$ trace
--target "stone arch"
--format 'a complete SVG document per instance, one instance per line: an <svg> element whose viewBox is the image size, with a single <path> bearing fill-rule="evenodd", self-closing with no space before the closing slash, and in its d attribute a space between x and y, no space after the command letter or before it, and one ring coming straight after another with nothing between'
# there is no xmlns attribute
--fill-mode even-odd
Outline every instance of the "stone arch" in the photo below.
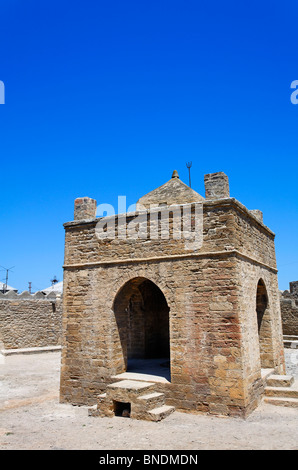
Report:
<svg viewBox="0 0 298 470"><path fill-rule="evenodd" d="M116 339L119 361L122 367L122 371L127 370L129 360L136 359L144 359L164 358L169 359L170 355L169 308L167 301L163 293L156 283L145 277L139 276L126 281L118 291L113 302L113 310L118 334Z"/></svg>
<svg viewBox="0 0 298 470"><path fill-rule="evenodd" d="M274 362L273 358L272 335L272 328L270 314L270 307L268 294L266 286L264 281L261 277L257 283L256 294L256 315L257 319L260 353L261 367L266 368L273 367Z"/></svg>

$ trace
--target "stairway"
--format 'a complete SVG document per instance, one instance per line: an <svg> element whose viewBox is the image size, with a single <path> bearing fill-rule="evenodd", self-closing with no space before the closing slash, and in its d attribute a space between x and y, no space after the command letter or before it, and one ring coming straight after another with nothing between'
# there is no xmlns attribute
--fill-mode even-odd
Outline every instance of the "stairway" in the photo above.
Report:
<svg viewBox="0 0 298 470"><path fill-rule="evenodd" d="M165 397L164 393L155 392L156 383L146 382L135 380L123 380L111 384L107 388L106 393L99 395L97 403L95 407L89 409L89 416L105 416L107 417L120 416L153 421L159 421L165 418L176 409L172 406L165 405Z"/></svg>
<svg viewBox="0 0 298 470"><path fill-rule="evenodd" d="M294 377L289 375L279 375L271 374L266 379L265 393L264 402L270 404L283 406L290 407L298 407L298 380L294 380Z"/></svg>
<svg viewBox="0 0 298 470"><path fill-rule="evenodd" d="M290 335L285 335L283 336L283 340L284 346L285 348L298 349L298 336Z"/></svg>

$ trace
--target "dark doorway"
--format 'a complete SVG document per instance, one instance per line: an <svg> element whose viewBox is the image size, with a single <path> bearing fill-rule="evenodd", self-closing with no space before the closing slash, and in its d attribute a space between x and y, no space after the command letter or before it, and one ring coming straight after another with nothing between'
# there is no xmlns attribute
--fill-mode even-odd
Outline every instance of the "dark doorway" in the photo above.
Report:
<svg viewBox="0 0 298 470"><path fill-rule="evenodd" d="M256 308L257 314L258 328L259 336L263 325L263 321L264 315L268 305L268 299L265 285L262 279L258 282L257 291Z"/></svg>
<svg viewBox="0 0 298 470"><path fill-rule="evenodd" d="M145 278L134 278L123 286L118 293L114 302L114 311L119 333L124 362L127 370L131 370L135 363L146 365L145 360L156 360L161 359L161 363L163 367L170 367L170 348L169 325L169 308L166 300L162 292L156 284Z"/></svg>
<svg viewBox="0 0 298 470"><path fill-rule="evenodd" d="M272 334L271 321L270 316L268 295L264 281L260 279L257 286L256 301L256 308L259 342L260 352L261 368L268 368L273 367L274 362L273 359Z"/></svg>

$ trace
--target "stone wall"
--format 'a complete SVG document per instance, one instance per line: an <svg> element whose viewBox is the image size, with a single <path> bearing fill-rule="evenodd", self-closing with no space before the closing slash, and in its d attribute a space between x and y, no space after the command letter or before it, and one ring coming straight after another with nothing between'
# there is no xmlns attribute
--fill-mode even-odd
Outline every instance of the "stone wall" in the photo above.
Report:
<svg viewBox="0 0 298 470"><path fill-rule="evenodd" d="M127 217L124 227L128 232L129 223L142 224L146 235L139 238L121 239L116 231L114 238L99 239L96 235L96 227L99 219L94 219L90 221L75 221L65 224L66 231L65 248L65 265L70 261L72 265L76 263L83 264L90 264L98 262L107 262L137 258L142 259L153 256L162 258L179 254L186 255L185 240L182 236L180 240L175 239L171 236L173 227L173 218L170 213L170 232L168 240L160 237L161 229L159 224L159 238L155 239L150 236L150 223L152 227L152 212L148 211L140 220L135 213ZM244 206L234 199L229 199L204 202L203 207L203 246L195 253L216 252L236 250L271 267L276 268L275 247L274 242L275 236L270 230L247 210ZM107 217L101 220L108 226L109 222L114 223L114 219ZM116 228L121 222L121 216L116 216ZM197 204L190 204L193 215Z"/></svg>
<svg viewBox="0 0 298 470"><path fill-rule="evenodd" d="M168 403L179 409L191 411L206 411L228 415L245 415L257 405L262 395L261 367L273 367L280 373L284 373L284 363L277 281L274 241L274 234L253 214L232 198L204 201L203 244L200 249L188 253L185 249L184 240L146 239L123 240L118 238L99 240L96 235L96 220L65 223L66 235L63 309L63 342L61 376L61 401L77 404L94 404L98 393L104 390L114 375L125 371L125 359L121 342L121 329L117 323L114 301L120 289L128 283L142 278L152 281L163 293L169 308L170 324L170 345L171 383L164 385ZM261 358L256 309L257 286L260 279L264 280L269 301L265 319L268 335L265 348ZM150 216L149 211L144 222L147 227ZM129 221L138 215L132 214Z"/></svg>
<svg viewBox="0 0 298 470"><path fill-rule="evenodd" d="M290 293L293 297L294 299L298 300L298 281L293 281L295 282L290 282Z"/></svg>
<svg viewBox="0 0 298 470"><path fill-rule="evenodd" d="M40 292L31 296L27 291L17 295L14 291L6 294L0 293L0 341L4 349L14 349L53 346L61 345L62 317L62 303L61 299L51 292L46 296Z"/></svg>
<svg viewBox="0 0 298 470"><path fill-rule="evenodd" d="M282 317L283 335L291 335L298 336L298 282L290 282L290 291L286 290L281 293L280 297L281 313Z"/></svg>
<svg viewBox="0 0 298 470"><path fill-rule="evenodd" d="M243 375L247 394L245 398L248 405L253 409L256 405L262 393L262 389L263 385L260 379L260 370L264 368L274 368L278 373L285 374L285 367L281 319L276 272L257 263L248 260L238 264L238 275L239 301L240 307L239 311L242 339ZM262 328L258 329L256 308L258 303L253 299L257 292L259 281L264 284L268 301L267 306L262 319Z"/></svg>

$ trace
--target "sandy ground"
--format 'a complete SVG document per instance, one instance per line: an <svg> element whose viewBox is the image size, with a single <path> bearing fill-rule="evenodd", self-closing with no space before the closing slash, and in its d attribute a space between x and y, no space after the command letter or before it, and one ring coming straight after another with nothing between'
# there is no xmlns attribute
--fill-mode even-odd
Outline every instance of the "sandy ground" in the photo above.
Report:
<svg viewBox="0 0 298 470"><path fill-rule="evenodd" d="M0 366L0 449L31 449L35 450L58 449L83 450L163 450L260 449L266 450L281 449L298 449L298 409L279 407L262 403L246 420L187 414L176 412L159 423L132 420L125 418L96 418L88 417L88 408L59 404L58 398L59 384L60 353L53 352L40 354L8 356ZM287 371L298 377L298 351L286 349Z"/></svg>

